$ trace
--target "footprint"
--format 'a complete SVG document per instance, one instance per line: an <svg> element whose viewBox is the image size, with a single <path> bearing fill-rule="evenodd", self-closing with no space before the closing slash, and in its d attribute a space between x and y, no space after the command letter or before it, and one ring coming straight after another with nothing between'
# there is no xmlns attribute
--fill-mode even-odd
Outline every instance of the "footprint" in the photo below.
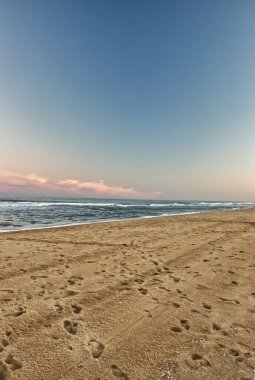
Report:
<svg viewBox="0 0 255 380"><path fill-rule="evenodd" d="M187 330L191 329L190 328L190 326L188 320L183 319L181 320L180 321L181 325Z"/></svg>
<svg viewBox="0 0 255 380"><path fill-rule="evenodd" d="M220 331L221 329L221 328L218 324L214 323L213 322L212 327L215 331Z"/></svg>
<svg viewBox="0 0 255 380"><path fill-rule="evenodd" d="M75 335L77 331L77 326L78 326L77 322L73 322L68 320L65 320L63 324L66 331L70 334Z"/></svg>
<svg viewBox="0 0 255 380"><path fill-rule="evenodd" d="M62 305L58 302L54 305L59 313L60 312L63 310L63 305Z"/></svg>
<svg viewBox="0 0 255 380"><path fill-rule="evenodd" d="M9 341L7 339L3 338L2 341L2 345L3 347L7 347L9 345Z"/></svg>
<svg viewBox="0 0 255 380"><path fill-rule="evenodd" d="M104 345L100 342L93 338L89 340L88 344L91 354L93 358L99 358L102 354L104 350Z"/></svg>
<svg viewBox="0 0 255 380"><path fill-rule="evenodd" d="M80 292L72 290L67 290L65 295L62 297L65 298L70 297L78 294Z"/></svg>
<svg viewBox="0 0 255 380"><path fill-rule="evenodd" d="M81 306L74 304L72 305L71 305L73 313L78 314L81 312L82 308Z"/></svg>
<svg viewBox="0 0 255 380"><path fill-rule="evenodd" d="M204 367L209 366L211 366L210 362L208 361L210 360L208 360L202 356L196 353L193 353L191 356L192 361L198 362L198 364L204 366Z"/></svg>
<svg viewBox="0 0 255 380"><path fill-rule="evenodd" d="M5 315L5 316L9 317L7 316L13 316L18 317L27 312L26 311L26 310L23 309L23 307L19 306L17 309Z"/></svg>
<svg viewBox="0 0 255 380"><path fill-rule="evenodd" d="M238 351L235 349L230 349L229 351L231 355L236 357L240 355L239 351Z"/></svg>
<svg viewBox="0 0 255 380"><path fill-rule="evenodd" d="M8 375L9 373L6 366L1 361L0 363L0 380L7 380L9 376Z"/></svg>
<svg viewBox="0 0 255 380"><path fill-rule="evenodd" d="M194 313L201 314L200 311L199 311L195 309L191 309L191 312Z"/></svg>
<svg viewBox="0 0 255 380"><path fill-rule="evenodd" d="M58 340L60 339L60 336L59 336L55 334L54 333L51 337L52 339L57 341Z"/></svg>
<svg viewBox="0 0 255 380"><path fill-rule="evenodd" d="M123 380L129 380L129 378L117 365L113 364L114 365L111 365L112 374L117 378Z"/></svg>
<svg viewBox="0 0 255 380"><path fill-rule="evenodd" d="M8 367L12 370L10 371L15 371L21 368L22 366L22 364L18 361L15 359L14 359L13 355L9 354L5 360L5 362L10 366Z"/></svg>
<svg viewBox="0 0 255 380"><path fill-rule="evenodd" d="M198 360L202 359L202 356L198 354L195 353L191 355L192 360Z"/></svg>
<svg viewBox="0 0 255 380"><path fill-rule="evenodd" d="M208 304L204 303L202 304L205 309L210 310L211 310L211 306Z"/></svg>
<svg viewBox="0 0 255 380"><path fill-rule="evenodd" d="M197 289L202 290L210 290L210 287L206 286L202 284L197 284Z"/></svg>
<svg viewBox="0 0 255 380"><path fill-rule="evenodd" d="M139 288L138 290L142 295L146 295L148 291L146 290L148 289L143 288Z"/></svg>
<svg viewBox="0 0 255 380"><path fill-rule="evenodd" d="M144 282L144 280L139 278L134 279L135 282L140 283L140 284Z"/></svg>
<svg viewBox="0 0 255 380"><path fill-rule="evenodd" d="M151 318L152 318L152 315L150 311L149 310L145 310L145 312L146 312L148 317Z"/></svg>
<svg viewBox="0 0 255 380"><path fill-rule="evenodd" d="M181 327L177 326L175 326L171 328L171 332L172 331L176 333L181 333L183 331Z"/></svg>

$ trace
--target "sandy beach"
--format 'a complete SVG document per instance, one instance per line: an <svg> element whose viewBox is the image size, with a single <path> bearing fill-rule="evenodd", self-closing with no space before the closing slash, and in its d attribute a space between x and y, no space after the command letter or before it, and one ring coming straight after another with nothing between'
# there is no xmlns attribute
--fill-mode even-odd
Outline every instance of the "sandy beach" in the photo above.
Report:
<svg viewBox="0 0 255 380"><path fill-rule="evenodd" d="M192 215L95 224L62 228L35 230L0 234L0 379L41 380L145 380L254 379L255 363L255 209L237 211L204 213Z"/></svg>

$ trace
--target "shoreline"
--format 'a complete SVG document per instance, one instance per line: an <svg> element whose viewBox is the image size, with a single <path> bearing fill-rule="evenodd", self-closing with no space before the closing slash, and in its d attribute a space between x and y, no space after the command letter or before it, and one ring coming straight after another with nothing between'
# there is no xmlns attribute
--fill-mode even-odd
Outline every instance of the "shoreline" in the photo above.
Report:
<svg viewBox="0 0 255 380"><path fill-rule="evenodd" d="M250 206L248 207L236 208L225 210L227 209L219 210L209 210L195 211L179 213L172 214L166 215L151 215L131 218L115 219L106 219L94 221L91 221L61 225L39 226L37 227L25 228L9 230L0 230L0 234L5 233L22 232L38 230L51 229L66 228L86 225L97 224L112 222L119 222L137 220L149 219L158 218L172 217L177 216L197 214L205 213L220 212L227 212L243 210L255 208L255 206Z"/></svg>
<svg viewBox="0 0 255 380"><path fill-rule="evenodd" d="M255 258L255 233L254 228L255 208L246 208L241 210L209 211L188 215L180 214L173 218L165 217L130 219L116 223L94 223L68 227L35 229L0 235L0 378L7 380L42 380L42 375L49 380L93 380L97 379L118 380L191 380L252 379L255 368L255 301L254 280Z"/></svg>
<svg viewBox="0 0 255 380"><path fill-rule="evenodd" d="M158 215L152 216L146 216L130 218L116 219L112 219L93 221L84 222L72 224L59 225L45 226L28 228L13 230L0 230L0 233L7 233L27 231L42 230L47 229L64 228L80 226L86 225L97 224L112 222L119 222L136 220L149 219L155 218L170 217L174 216L185 215L196 214L204 212L213 212L211 211L200 211L196 212L189 212L180 214L162 215L156 216Z"/></svg>

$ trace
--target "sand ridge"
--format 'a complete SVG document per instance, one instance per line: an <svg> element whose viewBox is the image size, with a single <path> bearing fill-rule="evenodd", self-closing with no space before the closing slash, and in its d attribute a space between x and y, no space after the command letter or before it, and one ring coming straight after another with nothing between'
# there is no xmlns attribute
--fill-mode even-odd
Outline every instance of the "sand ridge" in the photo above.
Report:
<svg viewBox="0 0 255 380"><path fill-rule="evenodd" d="M255 364L255 209L249 209L240 211L207 213L170 217L97 224L42 230L34 230L0 234L0 380L17 379L30 380L104 380L231 379L254 380Z"/></svg>

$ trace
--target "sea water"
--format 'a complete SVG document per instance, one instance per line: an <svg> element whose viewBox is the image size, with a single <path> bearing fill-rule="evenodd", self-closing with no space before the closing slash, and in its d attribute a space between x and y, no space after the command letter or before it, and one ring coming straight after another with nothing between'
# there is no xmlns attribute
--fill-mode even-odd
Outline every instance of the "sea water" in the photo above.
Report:
<svg viewBox="0 0 255 380"><path fill-rule="evenodd" d="M255 202L234 202L230 201L226 202L184 201L173 200L169 201L142 200L98 199L81 198L77 199L72 199L35 198L31 199L0 199L0 232L15 230L38 228L56 226L72 225L104 221L129 219L177 215L204 212L204 211L231 210L254 206Z"/></svg>

